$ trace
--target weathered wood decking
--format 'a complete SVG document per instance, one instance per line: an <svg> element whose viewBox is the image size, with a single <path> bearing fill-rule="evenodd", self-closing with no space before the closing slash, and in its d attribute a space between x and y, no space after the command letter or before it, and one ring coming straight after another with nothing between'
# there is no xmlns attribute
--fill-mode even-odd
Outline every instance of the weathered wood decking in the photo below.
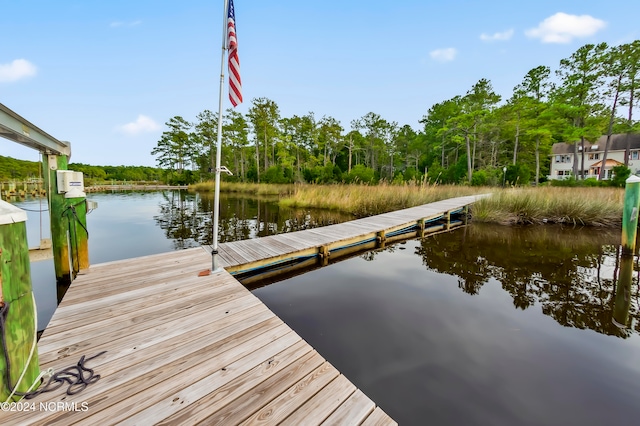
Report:
<svg viewBox="0 0 640 426"><path fill-rule="evenodd" d="M331 258L339 256L349 251L361 250L364 242L373 241L369 248L376 247L376 242L393 241L394 232L402 234L402 238L407 238L405 230L415 228L416 235L423 235L448 229L451 225L448 215L452 212L458 211L486 195L460 197L441 201L324 227L264 237L258 239L237 241L220 244L219 250L220 264L232 274L241 274L249 270L305 258L320 256L327 262ZM440 224L434 221L442 217Z"/></svg>
<svg viewBox="0 0 640 426"><path fill-rule="evenodd" d="M37 410L20 413L1 411L1 424L141 424L295 424L396 424L389 416L342 375L225 270L204 276L197 274L211 266L210 254L199 248L94 265L77 277L53 316L38 345L41 369L53 368L58 370L75 364L82 355L91 356L105 350L105 354L86 363L102 378L75 396L65 395L62 389L41 395L32 400ZM246 241L221 244L220 255L223 265L236 271L305 255L328 258L333 251L374 238L382 239L419 222L426 226L424 220L445 215L475 201L475 196L454 199L327 227ZM52 407L51 402L62 402L77 410L43 410L38 407ZM437 226L442 230L450 226L448 222Z"/></svg>
<svg viewBox="0 0 640 426"><path fill-rule="evenodd" d="M29 401L34 403L36 410L22 413L0 411L1 424L86 424L90 425L125 424L225 424L395 424L390 418L245 288L225 271L206 276L198 276L198 272L209 267L211 258L206 251L199 248L91 266L87 272L75 280L39 342L40 365L42 369L53 368L58 370L75 364L82 355L91 356L105 350L105 354L86 363L102 378L75 396L65 395L62 389L41 395ZM78 411L56 410L52 402L63 402ZM42 403L55 411L40 410Z"/></svg>

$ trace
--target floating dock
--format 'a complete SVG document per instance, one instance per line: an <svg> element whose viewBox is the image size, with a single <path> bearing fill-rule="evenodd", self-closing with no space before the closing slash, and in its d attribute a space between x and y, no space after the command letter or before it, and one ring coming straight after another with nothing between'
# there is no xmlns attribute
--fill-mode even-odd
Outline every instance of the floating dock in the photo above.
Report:
<svg viewBox="0 0 640 426"><path fill-rule="evenodd" d="M356 247L361 249L368 244L382 246L397 238L449 230L464 221L452 221L452 215L475 201L479 197L462 197L326 227L220 245L220 258L227 270L203 275L211 267L211 254L201 248L191 249L95 265L81 272L68 290L38 344L40 367L58 370L75 365L83 354L88 358L105 351L85 364L102 378L77 394L67 396L62 388L23 402L34 405L22 412L0 411L0 421L3 425L54 424L131 424L264 424L389 425L396 424L387 414L338 371L232 276L230 272L240 275L272 266L281 266L311 259L322 264Z"/></svg>
<svg viewBox="0 0 640 426"><path fill-rule="evenodd" d="M420 237L450 230L466 224L469 205L489 194L454 198L328 226L306 230L220 244L219 249L220 264L229 272L245 284L249 285L272 276L281 274L284 268L290 274L297 269L305 270L312 267L324 266L331 262L355 253L377 248L382 248L387 244L413 237Z"/></svg>

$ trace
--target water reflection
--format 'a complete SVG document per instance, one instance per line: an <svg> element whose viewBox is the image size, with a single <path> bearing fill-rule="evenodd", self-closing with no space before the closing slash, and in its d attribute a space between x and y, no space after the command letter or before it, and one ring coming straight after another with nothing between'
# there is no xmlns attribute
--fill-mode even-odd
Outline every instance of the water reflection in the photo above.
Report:
<svg viewBox="0 0 640 426"><path fill-rule="evenodd" d="M640 413L636 398L640 391L638 312L638 278L633 276L628 298L615 288L623 273L617 254L619 234L545 227L519 228L473 224L469 227L419 240L414 239L256 289L254 293L340 371L402 425L443 424L461 425L634 424ZM612 323L617 296L630 300L626 328L620 329Z"/></svg>
<svg viewBox="0 0 640 426"><path fill-rule="evenodd" d="M352 219L350 215L320 210L287 209L279 207L277 198L267 197L251 198L223 195L220 200L219 241L222 243L308 229L338 223ZM167 239L172 240L175 250L212 244L212 224L213 194L192 194L184 192L173 191L162 193L162 199L159 205L159 213L153 217L157 225L164 231Z"/></svg>
<svg viewBox="0 0 640 426"><path fill-rule="evenodd" d="M544 314L550 316L563 326L594 330L600 333L625 338L630 335L631 329L617 327L612 321L617 292L626 292L624 309L628 311L627 315L636 331L640 331L638 304L638 277L632 278L632 260L627 261L628 284L616 286L617 277L620 273L619 232L613 231L575 230L556 227L500 227L476 224L454 233L437 235L422 241L416 250L427 269L457 277L458 287L468 295L477 295L490 279L495 278L512 298L514 307L524 310L539 304ZM621 316L623 324L630 322Z"/></svg>
<svg viewBox="0 0 640 426"><path fill-rule="evenodd" d="M630 325L629 320L632 298L633 270L633 257L624 254L620 261L620 275L617 283L613 313L613 323L620 328L626 328Z"/></svg>
<svg viewBox="0 0 640 426"><path fill-rule="evenodd" d="M164 191L124 191L91 193L88 198L98 203L98 207L88 215L89 243L89 256L91 264L95 264L189 248L211 243L212 233L211 227L213 198L207 195L190 194L185 191L168 190ZM228 197L223 194L221 198L220 237L223 242L327 225L351 219L350 216L326 211L279 209L277 199ZM53 260L49 260L31 264L31 275L38 306L38 330L44 329L57 306L55 279ZM20 208L27 209L27 233L29 246L38 246L41 238L50 238L49 219L45 203L41 206L40 199L27 198L15 203Z"/></svg>

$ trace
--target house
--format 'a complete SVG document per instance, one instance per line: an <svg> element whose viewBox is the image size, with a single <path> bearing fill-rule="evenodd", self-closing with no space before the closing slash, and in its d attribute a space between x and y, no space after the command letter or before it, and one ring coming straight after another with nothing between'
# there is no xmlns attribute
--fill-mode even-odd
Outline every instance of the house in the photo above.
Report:
<svg viewBox="0 0 640 426"><path fill-rule="evenodd" d="M604 167L603 179L609 179L612 175L612 168L618 165L624 165L627 142L629 146L629 157L628 166L632 174L640 174L640 134L616 134L611 136L606 162L602 163L607 137L606 135L600 137L596 142L592 143L585 141L584 146L584 178L599 178L600 168ZM552 149L549 180L556 179L566 179L573 174L574 150L574 144L562 142L553 144ZM582 166L582 146L578 141L578 176Z"/></svg>

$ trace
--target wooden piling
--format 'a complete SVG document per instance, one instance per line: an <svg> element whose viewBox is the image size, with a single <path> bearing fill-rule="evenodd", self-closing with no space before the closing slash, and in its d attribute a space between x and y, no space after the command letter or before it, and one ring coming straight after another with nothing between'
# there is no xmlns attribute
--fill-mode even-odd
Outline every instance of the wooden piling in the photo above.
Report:
<svg viewBox="0 0 640 426"><path fill-rule="evenodd" d="M424 237L425 225L425 218L421 218L423 219L418 220L417 225L417 237Z"/></svg>
<svg viewBox="0 0 640 426"><path fill-rule="evenodd" d="M58 299L61 300L67 288L79 270L85 269L89 267L88 248L88 235L86 229L86 201L84 197L74 198L65 198L65 193L59 193L57 185L57 170L67 170L67 156L45 155L43 159L43 168L44 186L48 196L51 226L51 236L55 270L58 287Z"/></svg>
<svg viewBox="0 0 640 426"><path fill-rule="evenodd" d="M7 348L7 355L0 349L0 403L5 402L15 386L18 392L25 392L35 381L39 373L39 366L37 349L35 345L36 339L35 308L33 301L26 229L26 215L22 210L3 201L0 201L0 305L4 314L4 326L0 328L5 340ZM6 383L6 372L9 364L9 373L10 383ZM22 375L24 370L24 375L21 381L17 383Z"/></svg>
<svg viewBox="0 0 640 426"><path fill-rule="evenodd" d="M640 200L640 178L636 176L630 176L626 181L623 212L622 231L621 243L623 256L632 256L634 252L636 242L638 219L638 211Z"/></svg>
<svg viewBox="0 0 640 426"><path fill-rule="evenodd" d="M330 253L329 247L326 245L322 245L319 250L319 254L322 266L327 266L329 261Z"/></svg>

